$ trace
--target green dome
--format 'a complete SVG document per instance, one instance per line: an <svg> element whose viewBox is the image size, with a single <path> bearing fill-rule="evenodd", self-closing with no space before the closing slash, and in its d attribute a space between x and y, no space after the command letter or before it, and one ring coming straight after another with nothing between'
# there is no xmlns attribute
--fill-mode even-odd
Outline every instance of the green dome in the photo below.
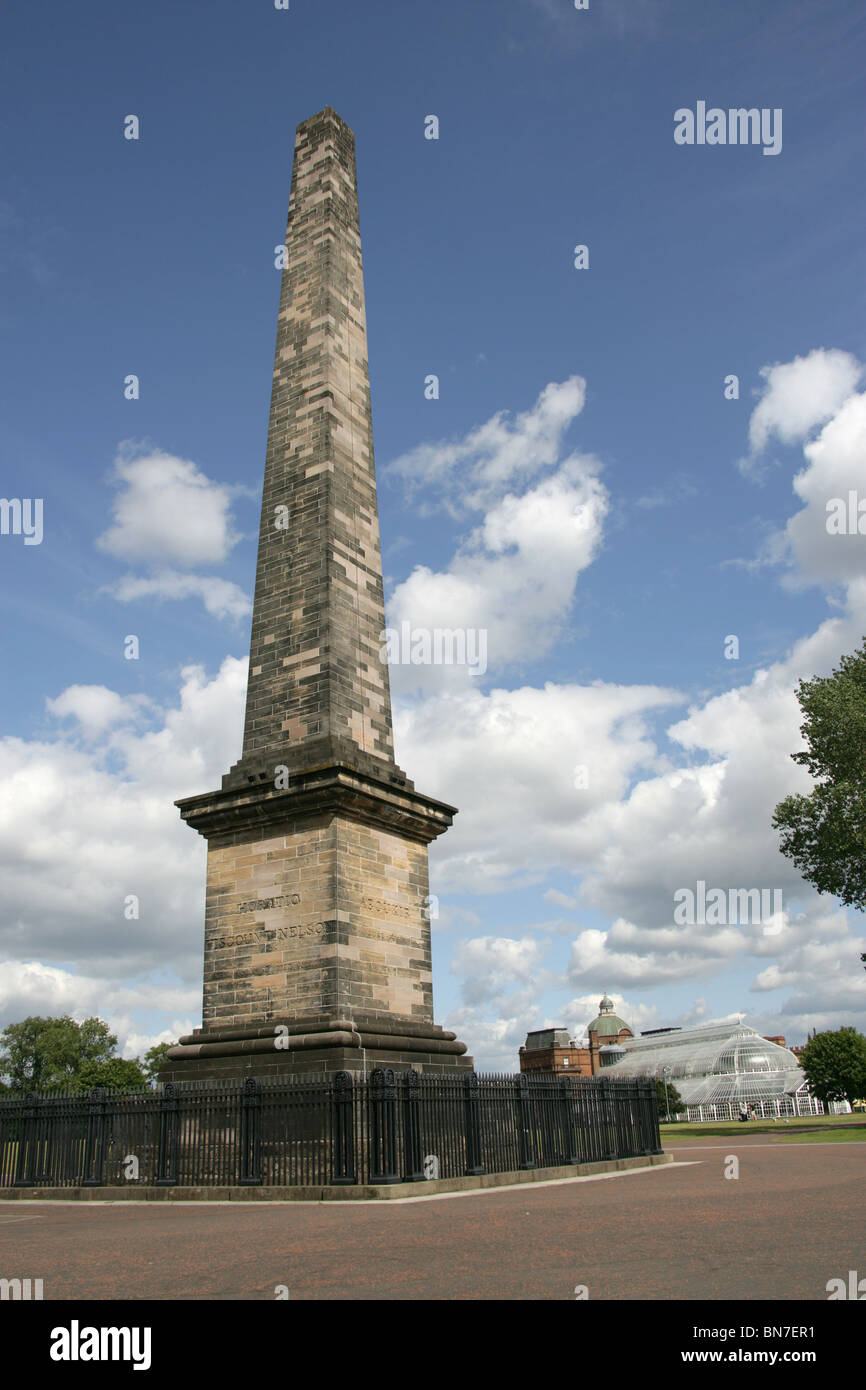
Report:
<svg viewBox="0 0 866 1390"><path fill-rule="evenodd" d="M627 1023L614 1013L614 1002L605 994L599 1004L599 1016L588 1025L587 1031L596 1033L601 1037L616 1037L621 1030L632 1031Z"/></svg>
<svg viewBox="0 0 866 1390"><path fill-rule="evenodd" d="M588 1031L597 1033L601 1036L616 1036L623 1029L631 1032L630 1026L615 1014L607 1014L598 1017L588 1025Z"/></svg>

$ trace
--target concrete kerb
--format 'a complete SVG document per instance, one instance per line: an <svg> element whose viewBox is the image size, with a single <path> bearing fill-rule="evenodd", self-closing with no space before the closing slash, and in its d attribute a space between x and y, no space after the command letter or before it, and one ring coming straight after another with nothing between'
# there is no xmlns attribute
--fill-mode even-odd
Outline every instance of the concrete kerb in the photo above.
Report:
<svg viewBox="0 0 866 1390"><path fill-rule="evenodd" d="M565 1165L545 1168L381 1185L329 1186L205 1186L193 1187L36 1187L0 1188L0 1201L97 1202L101 1203L136 1202L328 1202L421 1199L438 1195L467 1193L527 1184L556 1182L623 1172L635 1172L674 1163L674 1155L664 1153L569 1166Z"/></svg>

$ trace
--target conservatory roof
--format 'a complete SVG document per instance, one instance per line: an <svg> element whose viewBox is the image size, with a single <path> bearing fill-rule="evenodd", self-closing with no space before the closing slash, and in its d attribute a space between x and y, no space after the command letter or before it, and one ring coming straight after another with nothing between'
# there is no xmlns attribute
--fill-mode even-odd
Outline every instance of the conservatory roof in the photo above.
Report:
<svg viewBox="0 0 866 1390"><path fill-rule="evenodd" d="M675 1032L628 1039L621 1044L625 1055L605 1069L605 1074L612 1077L666 1077L676 1087L685 1104L707 1104L719 1101L768 1099L795 1092L805 1084L802 1070L795 1056L789 1049L767 1041L753 1029L740 1023L725 1023Z"/></svg>

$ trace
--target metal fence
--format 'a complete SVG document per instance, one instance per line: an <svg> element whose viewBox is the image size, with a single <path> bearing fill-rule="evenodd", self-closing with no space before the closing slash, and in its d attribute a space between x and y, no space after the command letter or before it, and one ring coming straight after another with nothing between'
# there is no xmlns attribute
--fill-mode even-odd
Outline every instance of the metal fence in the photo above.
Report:
<svg viewBox="0 0 866 1390"><path fill-rule="evenodd" d="M0 1187L175 1186L318 1186L392 1183L575 1164L661 1153L654 1081L465 1074L431 1076L385 1068L360 1078L343 1071L329 1076L208 1083L165 1084L161 1089L24 1096L0 1101Z"/></svg>

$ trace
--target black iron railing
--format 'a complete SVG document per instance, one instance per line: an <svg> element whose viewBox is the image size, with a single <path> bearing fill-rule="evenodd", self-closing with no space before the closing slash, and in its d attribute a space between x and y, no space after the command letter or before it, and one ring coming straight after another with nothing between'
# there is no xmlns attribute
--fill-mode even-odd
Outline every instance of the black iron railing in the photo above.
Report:
<svg viewBox="0 0 866 1390"><path fill-rule="evenodd" d="M379 1068L363 1079L342 1071L336 1075L258 1081L169 1084L154 1090L28 1095L0 1100L0 1186L316 1186L393 1183L578 1164L661 1153L654 1082L647 1080L588 1079L474 1074L430 1075Z"/></svg>

